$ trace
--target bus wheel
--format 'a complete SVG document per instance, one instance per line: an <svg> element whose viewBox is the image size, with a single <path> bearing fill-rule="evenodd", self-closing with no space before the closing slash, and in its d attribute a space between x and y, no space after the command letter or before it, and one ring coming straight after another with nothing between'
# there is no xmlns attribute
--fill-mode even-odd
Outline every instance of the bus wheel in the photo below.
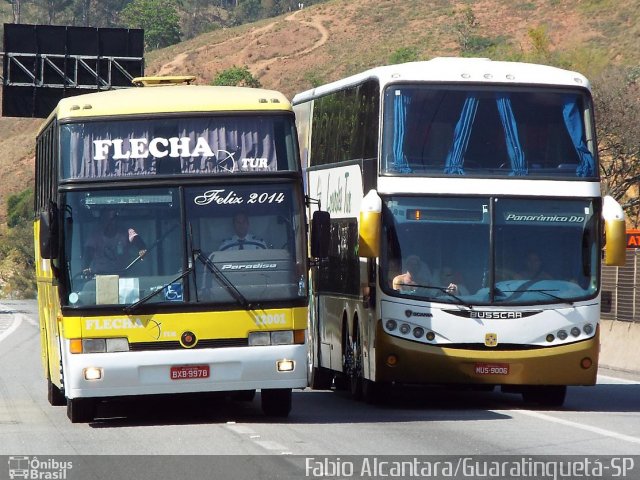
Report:
<svg viewBox="0 0 640 480"><path fill-rule="evenodd" d="M264 414L268 416L279 417L287 417L291 411L292 401L292 389L263 389L261 392L261 404Z"/></svg>
<svg viewBox="0 0 640 480"><path fill-rule="evenodd" d="M76 398L67 400L67 415L72 423L87 423L93 421L96 413L96 404L94 398Z"/></svg>
<svg viewBox="0 0 640 480"><path fill-rule="evenodd" d="M55 406L62 406L66 405L66 398L64 394L61 389L60 389L52 382L50 378L47 378L47 397L50 405Z"/></svg>
<svg viewBox="0 0 640 480"><path fill-rule="evenodd" d="M359 329L355 330L353 342L349 342L348 337L346 341L347 345L345 351L344 362L345 364L343 370L346 374L349 380L349 389L351 394L354 399L358 400L362 399L362 386L363 382L362 361L362 355Z"/></svg>
<svg viewBox="0 0 640 480"><path fill-rule="evenodd" d="M327 390L331 388L332 379L331 375L329 371L323 368L319 367L310 367L309 374L309 385L311 389L316 390Z"/></svg>
<svg viewBox="0 0 640 480"><path fill-rule="evenodd" d="M541 386L527 386L522 392L523 400L527 403L535 403L542 406L553 407L558 407L562 406L565 400L567 387L563 385L543 385Z"/></svg>

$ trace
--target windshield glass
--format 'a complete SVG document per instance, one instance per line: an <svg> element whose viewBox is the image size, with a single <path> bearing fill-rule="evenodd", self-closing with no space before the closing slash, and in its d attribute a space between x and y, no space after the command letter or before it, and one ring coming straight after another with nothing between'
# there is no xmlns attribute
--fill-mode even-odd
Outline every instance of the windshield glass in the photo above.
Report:
<svg viewBox="0 0 640 480"><path fill-rule="evenodd" d="M64 211L64 246L67 290L66 305L79 308L100 305L133 305L138 302L149 303L201 302L220 304L239 304L243 307L258 303L296 299L306 296L302 219L299 207L300 193L293 184L271 184L259 187L245 185L178 188L125 189L67 193ZM181 212L187 212L183 222Z"/></svg>
<svg viewBox="0 0 640 480"><path fill-rule="evenodd" d="M385 198L383 212L383 254L381 258L381 282L384 290L393 295L420 298L439 302L463 304L515 304L560 303L591 297L597 293L598 252L597 247L598 218L591 200L475 198L435 198L394 196Z"/></svg>
<svg viewBox="0 0 640 480"><path fill-rule="evenodd" d="M581 92L546 89L500 89L494 87L471 90L460 87L393 85L385 90L382 162L381 171L391 174L494 176L529 176L558 178L597 177L598 171L591 102L587 95Z"/></svg>
<svg viewBox="0 0 640 480"><path fill-rule="evenodd" d="M61 169L64 179L78 178L87 179L173 174L204 175L225 175L243 172L298 171L296 148L296 140L293 116L285 115L252 115L242 116L222 116L102 121L61 125L61 158L68 159Z"/></svg>

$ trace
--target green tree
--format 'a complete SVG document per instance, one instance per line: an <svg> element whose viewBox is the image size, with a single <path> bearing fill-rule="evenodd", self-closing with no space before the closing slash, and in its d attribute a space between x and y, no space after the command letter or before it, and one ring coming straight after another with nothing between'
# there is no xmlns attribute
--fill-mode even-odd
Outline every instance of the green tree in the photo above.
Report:
<svg viewBox="0 0 640 480"><path fill-rule="evenodd" d="M8 222L7 226L0 227L0 297L9 298L33 298L35 294L35 279L32 216L33 193L30 189L8 198L7 204Z"/></svg>
<svg viewBox="0 0 640 480"><path fill-rule="evenodd" d="M15 195L9 196L7 200L7 225L11 228L15 227L22 223L30 223L33 217L33 203L34 201L33 192L30 188L24 191Z"/></svg>
<svg viewBox="0 0 640 480"><path fill-rule="evenodd" d="M141 28L145 30L145 45L147 50L151 50L168 46L180 42L181 33L180 28L180 18L178 12L178 0L134 0L121 11L123 23L130 28Z"/></svg>
<svg viewBox="0 0 640 480"><path fill-rule="evenodd" d="M252 75L246 66L242 67L234 66L225 70L217 75L212 82L212 85L221 86L243 86L257 88L261 87L260 81Z"/></svg>
<svg viewBox="0 0 640 480"><path fill-rule="evenodd" d="M640 223L640 193L637 188L640 183L640 102L640 67L611 67L593 81L594 103L596 108L598 147L600 158L604 193L610 194L620 202L632 224L637 227Z"/></svg>

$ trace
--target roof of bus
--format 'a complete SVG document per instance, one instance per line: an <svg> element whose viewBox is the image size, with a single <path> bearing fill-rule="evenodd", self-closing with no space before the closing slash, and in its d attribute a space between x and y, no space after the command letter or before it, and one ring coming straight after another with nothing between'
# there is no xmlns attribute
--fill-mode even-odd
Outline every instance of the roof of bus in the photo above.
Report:
<svg viewBox="0 0 640 480"><path fill-rule="evenodd" d="M278 91L243 87L207 86L187 85L172 85L170 86L158 86L136 87L86 94L62 99L52 113L60 119L129 115L175 113L263 111L289 111L291 107L289 100Z"/></svg>
<svg viewBox="0 0 640 480"><path fill-rule="evenodd" d="M545 65L515 62L495 61L483 58L438 57L428 61L412 62L402 64L376 67L355 75L302 92L294 96L292 101L294 105L362 82L368 79L377 78L382 85L393 82L439 82L454 83L532 85L561 86L572 86L590 89L589 81L580 73Z"/></svg>

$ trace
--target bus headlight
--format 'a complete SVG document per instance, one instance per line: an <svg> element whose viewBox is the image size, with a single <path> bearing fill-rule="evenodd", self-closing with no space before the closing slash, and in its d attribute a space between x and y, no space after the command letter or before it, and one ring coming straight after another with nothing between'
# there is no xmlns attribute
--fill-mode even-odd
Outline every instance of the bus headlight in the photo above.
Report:
<svg viewBox="0 0 640 480"><path fill-rule="evenodd" d="M258 346L281 345L304 344L305 342L306 330L287 330L285 331L268 331L250 332L248 335L248 342L249 346Z"/></svg>
<svg viewBox="0 0 640 480"><path fill-rule="evenodd" d="M573 337L578 337L580 334L581 333L579 328L577 327L572 327L570 331L570 332Z"/></svg>
<svg viewBox="0 0 640 480"><path fill-rule="evenodd" d="M73 339L70 340L69 348L71 353L75 354L84 353L129 352L129 343L127 338L121 337L116 338L95 338Z"/></svg>
<svg viewBox="0 0 640 480"><path fill-rule="evenodd" d="M388 319L385 324L386 328L390 331L394 331L397 327L397 323L395 320L391 319Z"/></svg>
<svg viewBox="0 0 640 480"><path fill-rule="evenodd" d="M559 330L557 333L557 338L561 340L565 340L568 336L567 332L564 330Z"/></svg>
<svg viewBox="0 0 640 480"><path fill-rule="evenodd" d="M416 327L413 329L413 333L414 337L419 338L420 338L424 335L425 331L422 327Z"/></svg>
<svg viewBox="0 0 640 480"><path fill-rule="evenodd" d="M591 335L593 332L593 325L588 323L583 326L583 330L586 335Z"/></svg>
<svg viewBox="0 0 640 480"><path fill-rule="evenodd" d="M271 339L270 332L251 332L248 336L248 342L249 346L266 346L271 344Z"/></svg>
<svg viewBox="0 0 640 480"><path fill-rule="evenodd" d="M271 345L285 345L293 343L293 331L289 330L290 331L277 331L271 332Z"/></svg>
<svg viewBox="0 0 640 480"><path fill-rule="evenodd" d="M408 324L404 324L404 322L400 327L400 332L403 334L407 334L410 332L411 328Z"/></svg>

